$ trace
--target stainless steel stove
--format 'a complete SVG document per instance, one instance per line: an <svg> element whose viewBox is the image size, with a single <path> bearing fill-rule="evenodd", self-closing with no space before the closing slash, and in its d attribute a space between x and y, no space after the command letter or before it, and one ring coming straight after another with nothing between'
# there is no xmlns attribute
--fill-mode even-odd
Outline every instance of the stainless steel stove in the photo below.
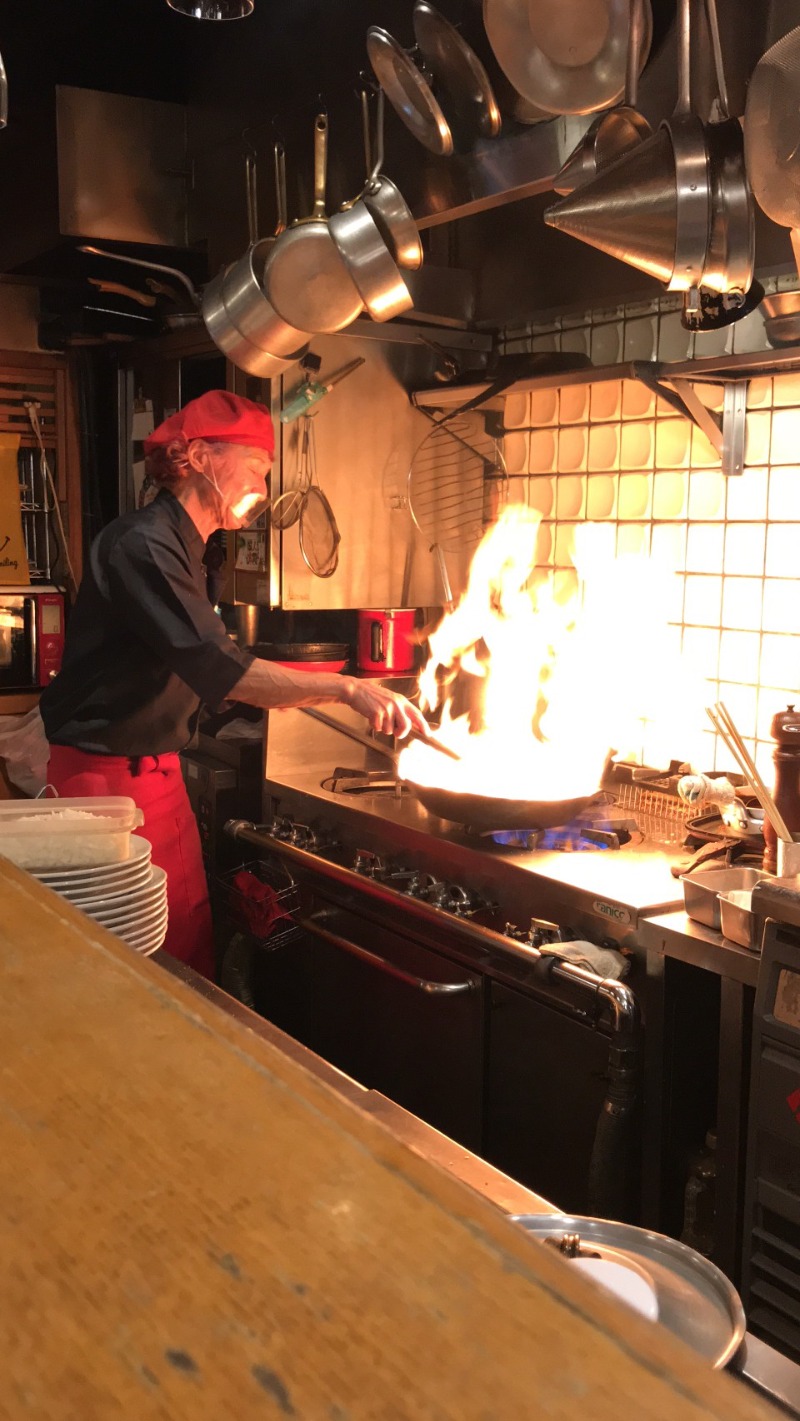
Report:
<svg viewBox="0 0 800 1421"><path fill-rule="evenodd" d="M264 1013L364 1085L372 1086L564 1208L636 1221L639 1201L640 1082L643 1042L639 992L645 969L638 952L642 920L678 905L682 895L671 868L681 855L686 811L658 786L623 784L612 803L545 840L536 832L479 836L429 813L394 780L394 765L363 734L363 722L345 709L327 710L340 729L296 709L269 716L263 823L228 826L246 853L279 863L298 882L301 900L298 936L275 952L264 942L251 955L253 1000ZM628 973L621 981L588 965L581 944L623 951Z"/></svg>
<svg viewBox="0 0 800 1421"><path fill-rule="evenodd" d="M671 867L686 854L681 848L688 811L672 796L627 780L619 784L616 804L595 806L567 829L478 835L429 813L396 783L392 766L379 751L366 749L356 716L340 708L326 712L356 737L348 741L337 731L300 711L286 711L270 718L264 819L286 819L299 826L297 842L323 856L332 843L357 873L393 879L409 897L436 902L441 911L468 902L500 933L507 922L524 931L534 917L595 941L609 940L635 952L639 920L679 907L683 896ZM380 867L368 855L378 855Z"/></svg>

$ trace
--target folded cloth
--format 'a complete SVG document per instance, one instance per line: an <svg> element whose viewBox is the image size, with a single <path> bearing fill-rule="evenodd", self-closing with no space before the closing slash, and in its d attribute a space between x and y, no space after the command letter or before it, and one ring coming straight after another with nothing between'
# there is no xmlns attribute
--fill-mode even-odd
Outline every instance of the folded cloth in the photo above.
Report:
<svg viewBox="0 0 800 1421"><path fill-rule="evenodd" d="M233 877L232 884L238 898L238 906L251 933L257 938L266 938L281 919L293 921L290 913L281 907L277 891L248 870L242 869Z"/></svg>
<svg viewBox="0 0 800 1421"><path fill-rule="evenodd" d="M592 972L600 978L615 980L622 978L629 971L629 960L617 950L600 947L586 941L570 941L545 944L538 949L544 955L551 955L570 962Z"/></svg>

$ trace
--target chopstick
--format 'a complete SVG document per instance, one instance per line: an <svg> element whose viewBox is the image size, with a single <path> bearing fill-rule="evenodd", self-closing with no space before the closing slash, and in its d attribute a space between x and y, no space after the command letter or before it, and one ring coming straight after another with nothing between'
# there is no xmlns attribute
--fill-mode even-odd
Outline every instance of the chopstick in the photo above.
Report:
<svg viewBox="0 0 800 1421"><path fill-rule="evenodd" d="M724 703L718 702L714 708L707 707L706 712L715 730L720 736L729 751L734 757L753 790L778 837L787 842L792 842L792 836L771 794L767 788Z"/></svg>

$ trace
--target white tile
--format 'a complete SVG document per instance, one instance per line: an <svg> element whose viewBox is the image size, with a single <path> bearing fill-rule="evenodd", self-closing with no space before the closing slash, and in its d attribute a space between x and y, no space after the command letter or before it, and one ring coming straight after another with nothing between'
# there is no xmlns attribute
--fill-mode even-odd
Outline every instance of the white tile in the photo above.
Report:
<svg viewBox="0 0 800 1421"><path fill-rule="evenodd" d="M800 681L800 637L763 634L762 641L760 679L760 686L786 690L796 696ZM776 711L781 709L781 705L776 705Z"/></svg>
<svg viewBox="0 0 800 1421"><path fill-rule="evenodd" d="M750 522L765 519L767 514L767 499L769 476L767 468L746 468L742 475L728 477L726 486L727 500L726 516L729 522L736 521L745 521Z"/></svg>
<svg viewBox="0 0 800 1421"><path fill-rule="evenodd" d="M658 322L657 317L651 316L646 318L626 320L624 340L624 360L649 360L654 358L656 353L657 326Z"/></svg>
<svg viewBox="0 0 800 1421"><path fill-rule="evenodd" d="M720 641L719 675L721 680L756 685L758 680L761 645L761 637L757 632L723 630Z"/></svg>
<svg viewBox="0 0 800 1421"><path fill-rule="evenodd" d="M762 621L762 627L765 632L800 634L800 600L798 582L796 578L784 579L766 578L764 582Z"/></svg>
<svg viewBox="0 0 800 1421"><path fill-rule="evenodd" d="M722 573L725 529L723 523L689 524L686 559L687 572Z"/></svg>
<svg viewBox="0 0 800 1421"><path fill-rule="evenodd" d="M722 577L691 575L687 573L685 587L684 610L684 620L688 625L720 627L721 619Z"/></svg>
<svg viewBox="0 0 800 1421"><path fill-rule="evenodd" d="M775 409L772 418L772 439L770 461L772 465L796 463L800 446L800 409Z"/></svg>
<svg viewBox="0 0 800 1421"><path fill-rule="evenodd" d="M723 589L722 623L725 628L736 630L761 630L763 582L761 578L735 577L724 577Z"/></svg>
<svg viewBox="0 0 800 1421"><path fill-rule="evenodd" d="M766 532L765 524L728 523L725 534L724 569L726 573L747 576L761 576L764 571Z"/></svg>
<svg viewBox="0 0 800 1421"><path fill-rule="evenodd" d="M769 477L769 498L768 502L769 518L773 520L794 520L800 522L800 466L779 466L772 470ZM800 548L798 554L798 575L800 575Z"/></svg>
<svg viewBox="0 0 800 1421"><path fill-rule="evenodd" d="M620 361L622 352L621 347L621 330L618 324L614 323L593 325L591 335L590 353L592 361L596 366L601 366L615 364Z"/></svg>
<svg viewBox="0 0 800 1421"><path fill-rule="evenodd" d="M800 547L800 524L780 523L768 526L767 533L765 570L768 576L783 578L796 576L798 571L798 551Z"/></svg>
<svg viewBox="0 0 800 1421"><path fill-rule="evenodd" d="M733 351L737 354L761 351L769 348L769 343L766 336L765 319L760 306L737 322L733 329Z"/></svg>

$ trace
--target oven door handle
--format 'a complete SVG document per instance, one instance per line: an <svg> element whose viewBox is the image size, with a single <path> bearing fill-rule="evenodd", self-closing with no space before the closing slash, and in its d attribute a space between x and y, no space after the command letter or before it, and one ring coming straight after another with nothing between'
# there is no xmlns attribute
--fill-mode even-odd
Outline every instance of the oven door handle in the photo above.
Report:
<svg viewBox="0 0 800 1421"><path fill-rule="evenodd" d="M377 954L331 931L324 924L329 914L322 913L298 920L298 925L329 944L359 959L412 988L432 996L451 996L477 990L477 984L470 980L455 983L439 982L414 976Z"/></svg>

